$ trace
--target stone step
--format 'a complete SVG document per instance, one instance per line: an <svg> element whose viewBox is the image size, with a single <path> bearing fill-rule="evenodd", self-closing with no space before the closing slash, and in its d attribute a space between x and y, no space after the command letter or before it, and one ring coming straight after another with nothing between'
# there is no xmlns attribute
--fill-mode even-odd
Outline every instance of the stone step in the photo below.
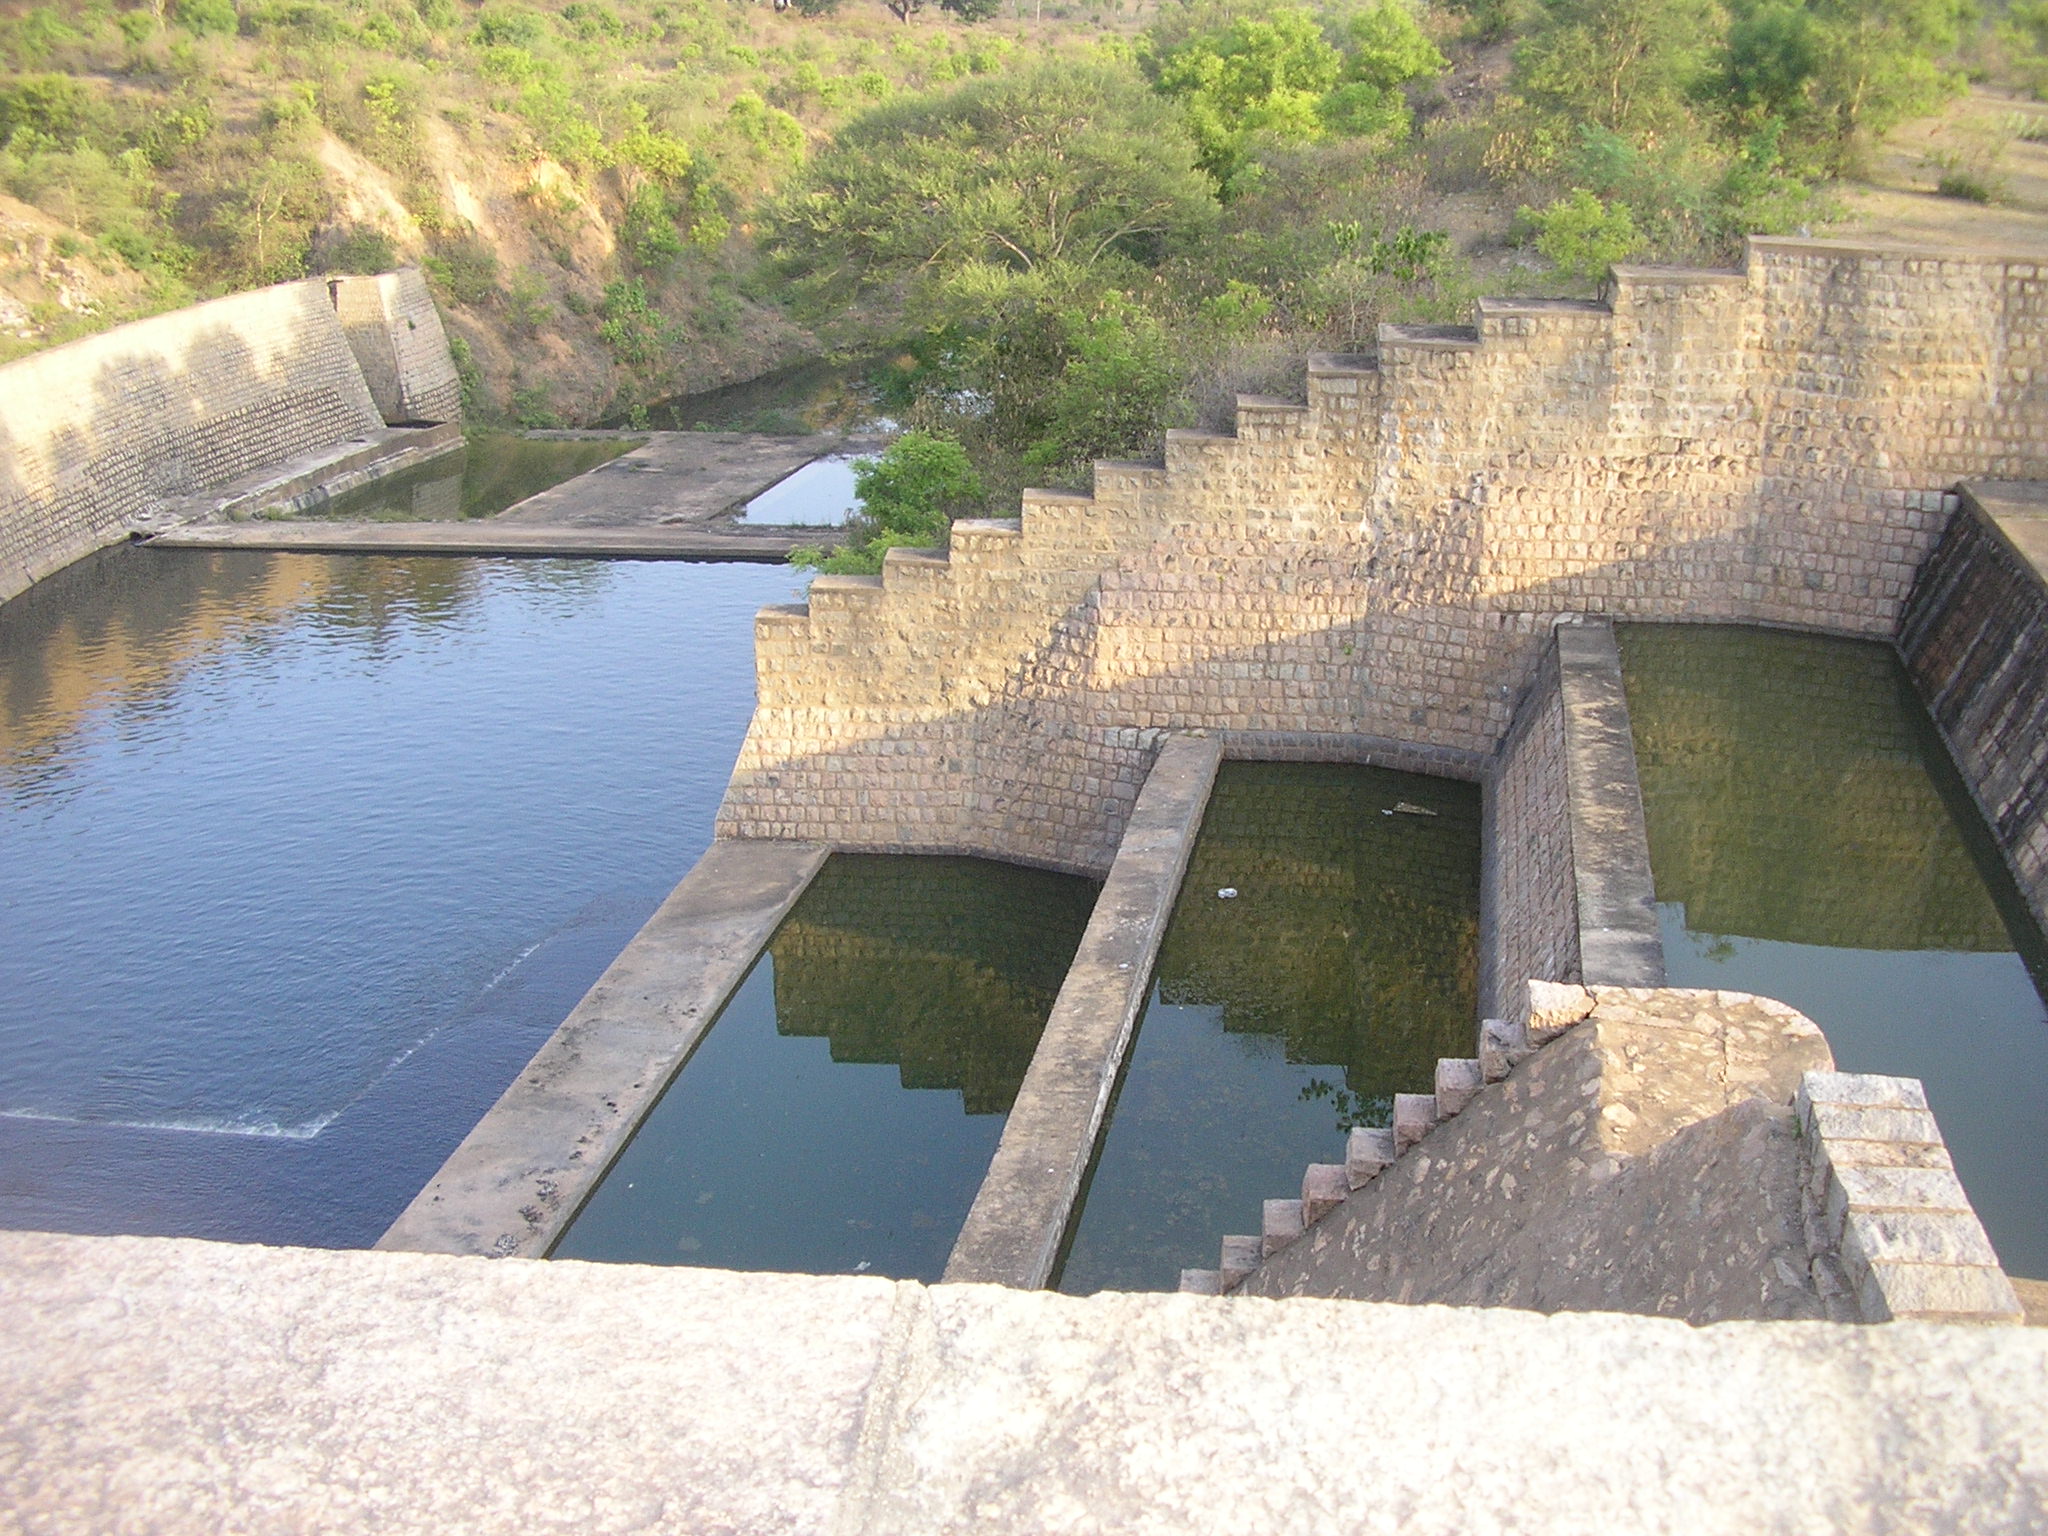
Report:
<svg viewBox="0 0 2048 1536"><path fill-rule="evenodd" d="M1257 1268L1263 1255L1261 1238L1253 1236L1233 1235L1223 1237L1221 1244L1220 1271L1224 1288L1228 1289L1240 1283Z"/></svg>
<svg viewBox="0 0 2048 1536"><path fill-rule="evenodd" d="M1518 1062L1525 1058L1530 1050L1526 1026L1510 1020L1489 1019L1482 1022L1479 1037L1478 1056L1484 1081L1497 1082L1506 1078Z"/></svg>
<svg viewBox="0 0 2048 1536"><path fill-rule="evenodd" d="M1460 1113L1484 1083L1481 1062L1476 1059L1440 1058L1435 1073L1435 1097L1437 1112L1441 1118L1448 1118Z"/></svg>
<svg viewBox="0 0 2048 1536"><path fill-rule="evenodd" d="M1221 1274L1217 1270L1194 1269L1181 1269L1177 1290L1181 1293L1210 1296L1221 1295L1223 1287Z"/></svg>
<svg viewBox="0 0 2048 1536"><path fill-rule="evenodd" d="M1396 1160L1398 1153L1392 1127L1358 1127L1350 1131L1347 1141L1345 1166L1349 1183L1353 1189L1363 1186Z"/></svg>
<svg viewBox="0 0 2048 1536"><path fill-rule="evenodd" d="M1298 1199L1269 1199L1263 1202L1261 1245L1261 1256L1269 1256L1296 1240L1304 1230L1302 1201Z"/></svg>
<svg viewBox="0 0 2048 1536"><path fill-rule="evenodd" d="M1347 1199L1351 1189L1346 1164L1312 1164L1305 1170L1300 1201L1304 1224L1312 1224Z"/></svg>
<svg viewBox="0 0 2048 1536"><path fill-rule="evenodd" d="M947 581L951 574L949 558L945 550L896 547L886 551L883 562L882 581L885 591L927 593L937 583Z"/></svg>
<svg viewBox="0 0 2048 1536"><path fill-rule="evenodd" d="M1394 1118L1393 1133L1397 1151L1404 1152L1422 1140L1440 1119L1435 1095L1397 1093L1394 1097Z"/></svg>

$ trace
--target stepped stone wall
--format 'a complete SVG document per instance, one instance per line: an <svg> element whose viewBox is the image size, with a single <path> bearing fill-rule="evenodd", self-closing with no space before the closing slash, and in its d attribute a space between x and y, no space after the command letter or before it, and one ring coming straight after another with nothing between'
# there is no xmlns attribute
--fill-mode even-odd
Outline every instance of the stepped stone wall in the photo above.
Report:
<svg viewBox="0 0 2048 1536"><path fill-rule="evenodd" d="M2048 476L2048 266L2009 259L1879 252L1820 242L1756 239L1739 273L1621 268L1609 304L1484 301L1472 327L1383 327L1376 356L1315 359L1304 404L1242 398L1235 435L1170 433L1161 465L1100 464L1092 496L1026 491L1020 518L956 524L949 554L894 552L880 578L818 578L806 606L766 611L757 628L759 707L721 814L721 835L821 838L842 846L971 851L1100 872L1106 866L1161 729L1209 728L1236 754L1342 756L1477 778L1501 742L1553 618L1569 612L1781 623L1888 637L1956 479Z"/></svg>
<svg viewBox="0 0 2048 1536"><path fill-rule="evenodd" d="M131 324L0 367L0 601L92 550L124 539L129 521L166 502L208 491L291 458L374 434L386 425L324 278L237 294ZM459 418L446 342L418 273L341 282L353 310L373 302L382 316L388 392L410 421L429 409Z"/></svg>

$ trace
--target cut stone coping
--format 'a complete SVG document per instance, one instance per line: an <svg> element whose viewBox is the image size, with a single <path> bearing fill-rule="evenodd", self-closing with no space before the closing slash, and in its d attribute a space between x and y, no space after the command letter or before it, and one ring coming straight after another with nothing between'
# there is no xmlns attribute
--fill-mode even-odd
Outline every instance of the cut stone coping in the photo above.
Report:
<svg viewBox="0 0 2048 1536"><path fill-rule="evenodd" d="M1999 535L2036 579L2048 587L2048 482L1972 482L1959 486L1959 498Z"/></svg>
<svg viewBox="0 0 2048 1536"><path fill-rule="evenodd" d="M1618 647L1610 620L1562 620L1555 629L1564 722L1564 747L1582 982L1587 986L1660 987L1665 983L1663 948L1656 913L1646 827Z"/></svg>
<svg viewBox="0 0 2048 1536"><path fill-rule="evenodd" d="M252 522L177 528L148 540L150 549L246 549L282 552L370 555L418 555L635 559L782 563L801 542L784 533L726 531L685 527L585 527L503 523L493 518L461 522Z"/></svg>
<svg viewBox="0 0 2048 1536"><path fill-rule="evenodd" d="M946 1282L990 1282L1034 1290L1048 1284L1152 977L1154 963L1221 760L1222 743L1200 732L1168 735L1138 797L1083 938L1047 1021L991 1164L943 1273Z"/></svg>
<svg viewBox="0 0 2048 1536"><path fill-rule="evenodd" d="M607 1536L626 1530L824 1536L1115 1532L1127 1536L1240 1536L1248 1530L1323 1536L1604 1536L2039 1531L2048 1525L2048 1332L1920 1324L1731 1323L1705 1327L1624 1315L1104 1293L1086 1299L981 1286L255 1246L12 1232L0 1236L0 1453L8 1527L47 1535L275 1531ZM1504 1454L1501 1425L1541 1444Z"/></svg>
<svg viewBox="0 0 2048 1536"><path fill-rule="evenodd" d="M381 1249L492 1256L544 1256L662 1093L828 855L820 844L731 839L714 843L379 1241Z"/></svg>

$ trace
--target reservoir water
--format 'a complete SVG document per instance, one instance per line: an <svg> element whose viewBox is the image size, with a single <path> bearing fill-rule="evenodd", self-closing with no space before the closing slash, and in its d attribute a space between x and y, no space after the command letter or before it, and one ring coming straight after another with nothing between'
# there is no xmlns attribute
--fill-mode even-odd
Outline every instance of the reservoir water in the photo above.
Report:
<svg viewBox="0 0 2048 1536"><path fill-rule="evenodd" d="M1629 625L1619 631L1670 984L1757 992L1790 1003L1822 1026L1841 1070L1921 1078L1962 1180L2004 1263L2016 1275L2048 1278L2048 1104L2038 1070L2048 1051L2048 1011L2042 1000L2048 953L1892 649L1881 644L1730 627Z"/></svg>
<svg viewBox="0 0 2048 1536"><path fill-rule="evenodd" d="M800 591L799 575L769 566L323 557L120 549L69 568L0 609L0 1225L335 1245L373 1242L710 841L713 814L753 706L753 613Z"/></svg>
<svg viewBox="0 0 2048 1536"><path fill-rule="evenodd" d="M976 859L834 854L555 1248L553 1257L825 1273L867 1273L936 1281L966 1217L1093 906L1097 887L1083 879Z"/></svg>
<svg viewBox="0 0 2048 1536"><path fill-rule="evenodd" d="M1475 1035L1480 803L1476 785L1358 766L1227 762L1219 773L1161 949L1151 989L1062 1263L1060 1290L1173 1290L1181 1267L1213 1267L1225 1233L1259 1233L1262 1200L1295 1195L1308 1163L1342 1161L1349 1127L1390 1122L1393 1093L1431 1091L1437 1057L1470 1055Z"/></svg>

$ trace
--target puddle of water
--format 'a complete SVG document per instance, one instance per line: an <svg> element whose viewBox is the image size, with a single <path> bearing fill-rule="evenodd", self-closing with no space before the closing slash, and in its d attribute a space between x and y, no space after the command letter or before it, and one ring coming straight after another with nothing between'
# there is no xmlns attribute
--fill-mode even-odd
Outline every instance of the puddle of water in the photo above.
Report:
<svg viewBox="0 0 2048 1536"><path fill-rule="evenodd" d="M75 566L0 608L0 1225L335 1245L373 1242L708 843L715 809L752 708L752 616L801 585L790 572L764 566L329 557L123 550Z"/></svg>
<svg viewBox="0 0 2048 1536"><path fill-rule="evenodd" d="M479 432L470 434L462 451L348 494L301 515L305 519L361 521L441 521L492 516L541 491L586 472L640 445L646 439L535 439L507 433Z"/></svg>
<svg viewBox="0 0 2048 1536"><path fill-rule="evenodd" d="M1437 1057L1469 1055L1475 1032L1480 805L1476 786L1344 764L1226 763L1219 774L1161 950L1153 986L1061 1266L1060 1290L1173 1290L1181 1267L1213 1267L1222 1235L1259 1232L1262 1200L1293 1195L1309 1162L1340 1162L1350 1125L1388 1123L1394 1092L1431 1090ZM1437 815L1382 814L1403 803Z"/></svg>
<svg viewBox="0 0 2048 1536"><path fill-rule="evenodd" d="M1921 1078L1965 1185L2006 1265L2018 1274L2048 1277L2048 1106L2035 1081L2048 1042L2048 1015L2035 979L2048 975L2048 954L1891 649L1883 644L1725 627L1632 625L1619 630L1670 983L1771 995L1803 1011L1824 1029L1840 1069Z"/></svg>
<svg viewBox="0 0 2048 1536"><path fill-rule="evenodd" d="M1088 880L975 859L837 854L831 858L553 1251L558 1258L938 1279L978 1188L1096 897Z"/></svg>
<svg viewBox="0 0 2048 1536"><path fill-rule="evenodd" d="M835 455L813 460L746 503L743 521L748 524L786 526L839 526L862 505L855 491L854 455Z"/></svg>

